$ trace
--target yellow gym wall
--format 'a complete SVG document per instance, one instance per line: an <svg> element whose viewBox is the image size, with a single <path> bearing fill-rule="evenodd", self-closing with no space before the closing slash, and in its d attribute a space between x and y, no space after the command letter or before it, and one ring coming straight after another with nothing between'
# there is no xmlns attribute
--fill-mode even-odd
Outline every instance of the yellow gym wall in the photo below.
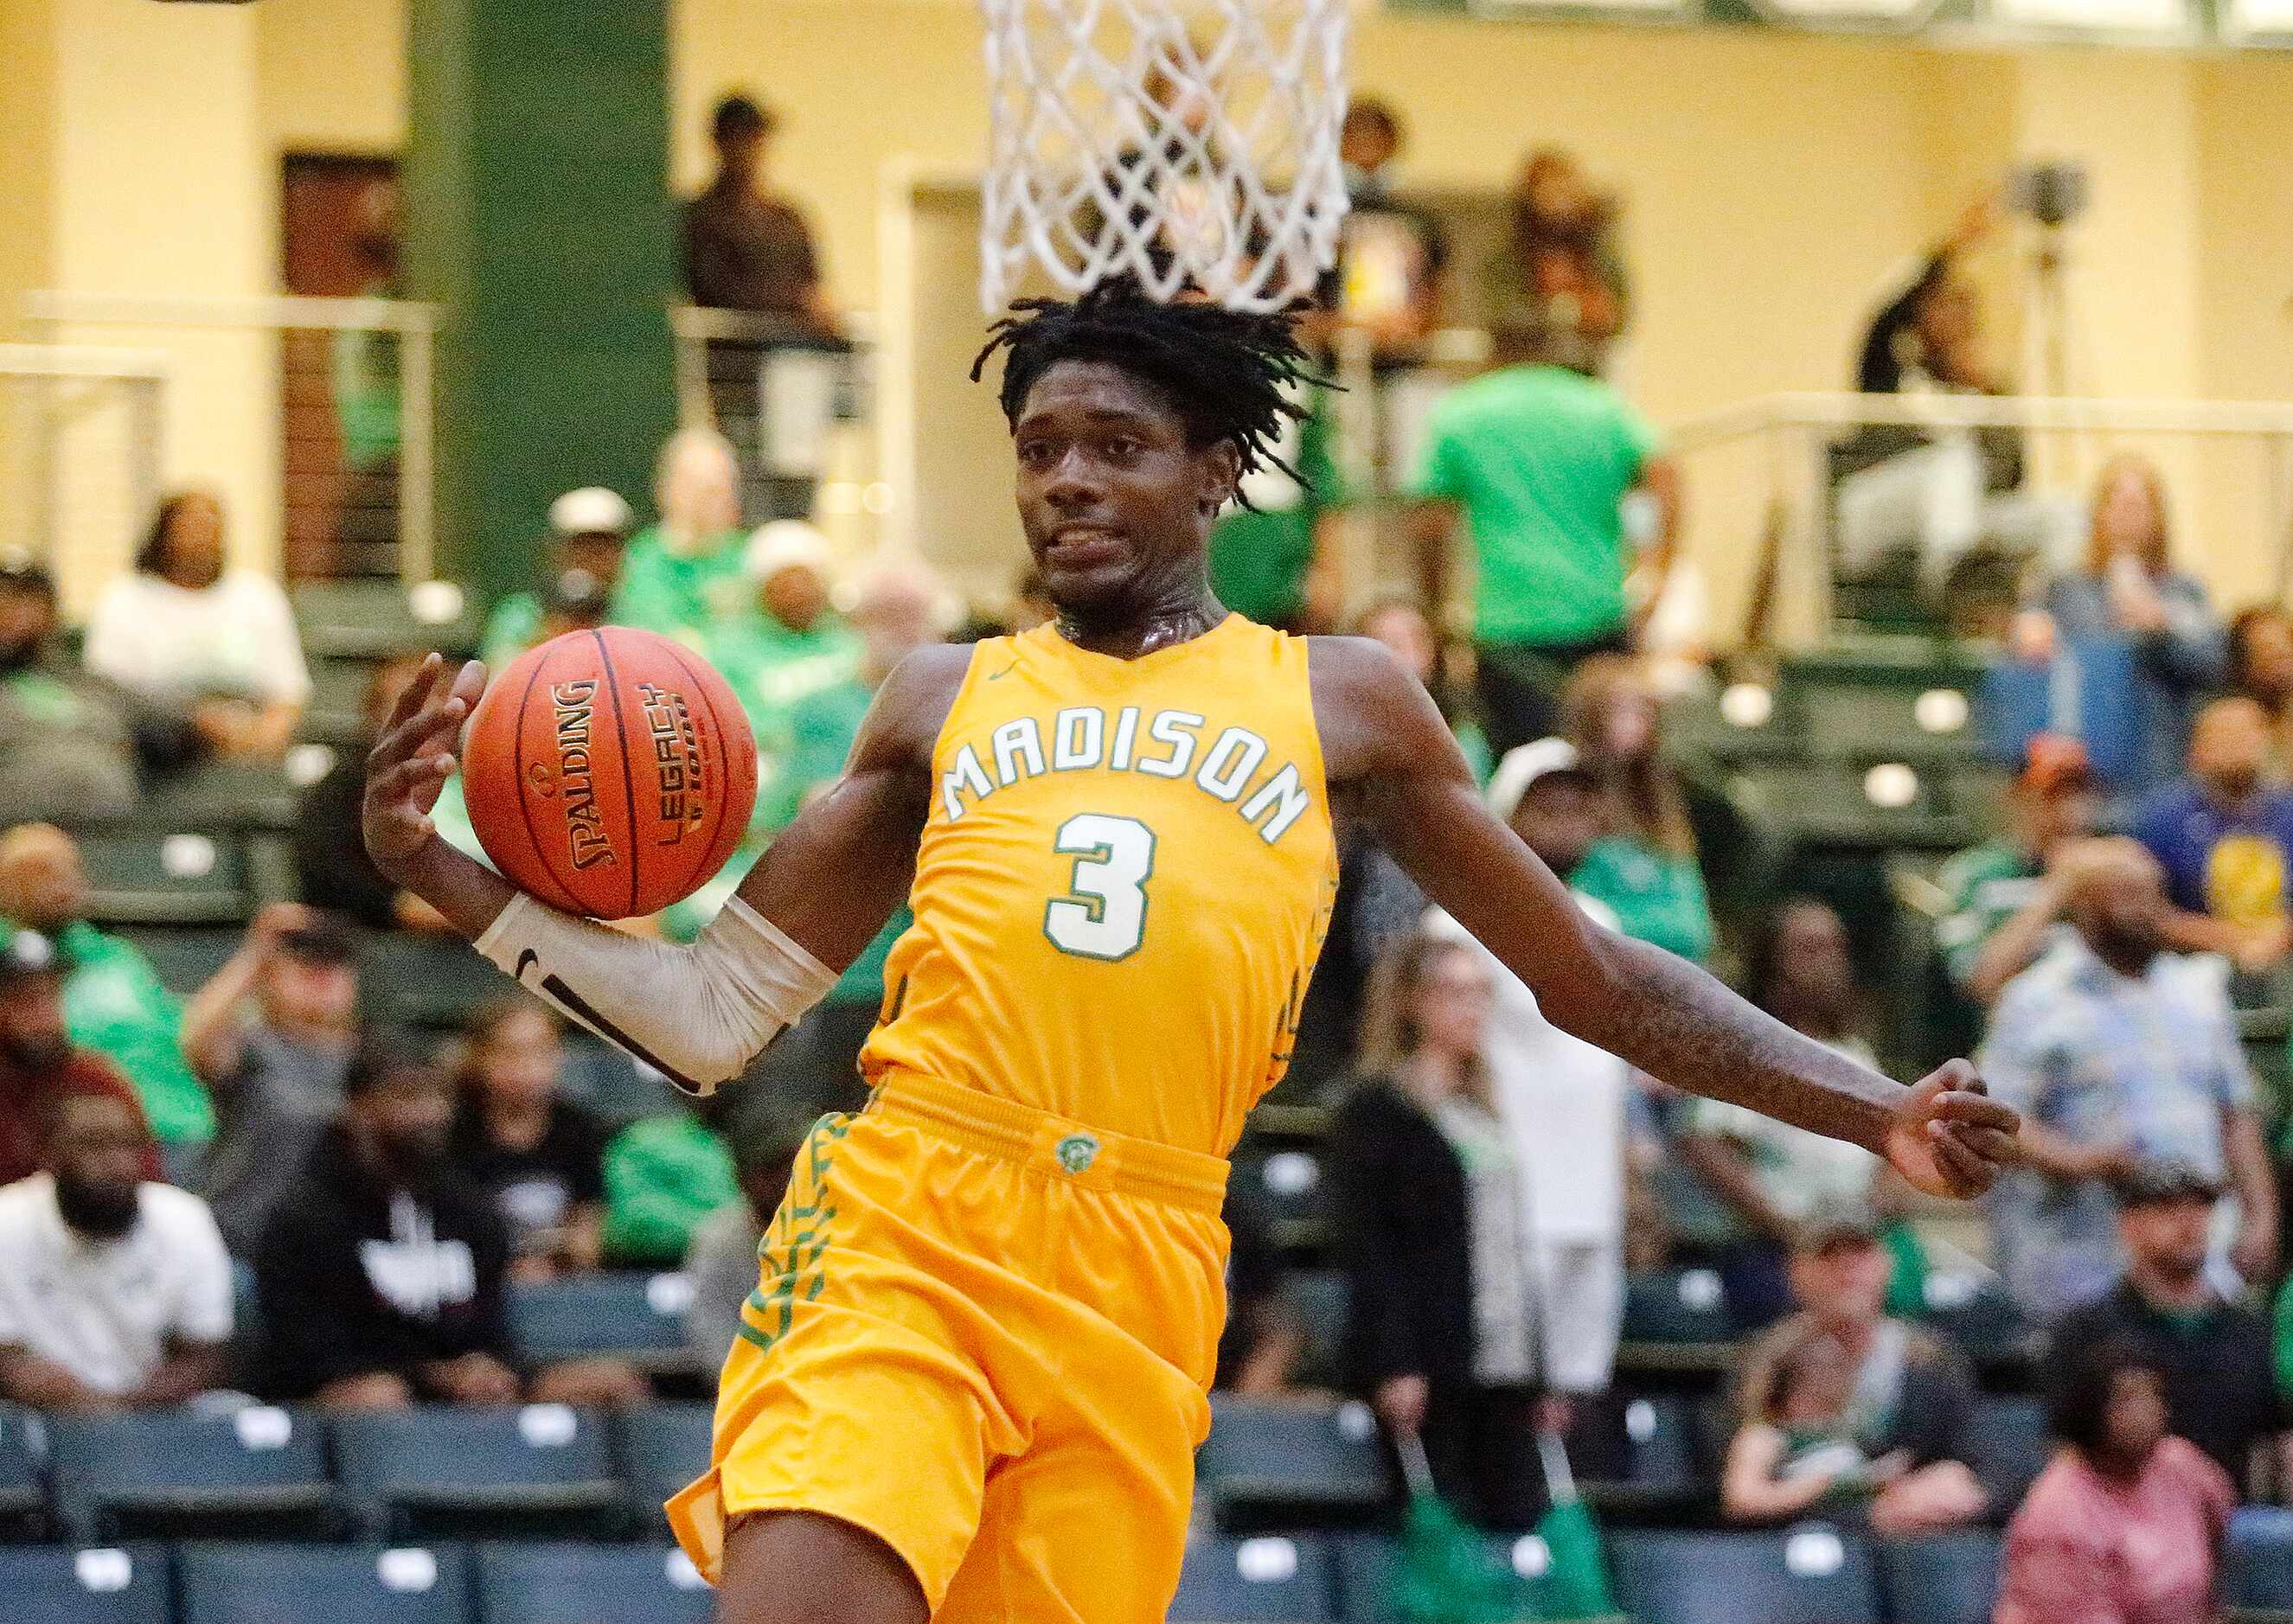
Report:
<svg viewBox="0 0 2293 1624"><path fill-rule="evenodd" d="M2293 387L2293 59L2067 49L2000 52L1743 31L1505 26L1373 12L1358 20L1355 81L1402 104L1413 129L1407 172L1423 183L1501 186L1533 142L1565 142L1627 198L1625 231L1640 304L1625 376L1650 414L1672 421L1773 389L1840 387L1860 323L1885 279L1945 228L1973 188L2022 155L2079 156L2095 173L2097 206L2078 233L2073 288L2085 335L2082 383L2107 393L2284 398ZM270 285L279 154L288 149L392 151L404 141L403 8L387 0L269 0L247 8L152 7L144 0L8 0L4 29L42 12L126 20L207 110L140 76L46 75L74 86L70 120L35 94L20 156L45 143L64 147L54 196L19 174L0 183L0 226L31 218L0 250L0 297L44 273L78 286L207 292L247 274ZM706 171L705 109L727 87L755 87L787 116L775 167L819 225L834 295L849 306L874 302L880 177L895 155L943 174L976 167L985 135L976 12L960 0L685 0L671 43L677 184L689 189ZM2012 288L2004 249L1985 264L2001 363L2019 370ZM2243 558L2190 525L2192 554L2237 592L2258 583ZM158 126L159 106L198 121L205 145L191 187L185 140ZM198 251L183 261L150 249L180 232ZM4 120L28 123L24 101L12 96ZM215 456L260 451L244 434ZM261 482L221 469L235 489Z"/></svg>

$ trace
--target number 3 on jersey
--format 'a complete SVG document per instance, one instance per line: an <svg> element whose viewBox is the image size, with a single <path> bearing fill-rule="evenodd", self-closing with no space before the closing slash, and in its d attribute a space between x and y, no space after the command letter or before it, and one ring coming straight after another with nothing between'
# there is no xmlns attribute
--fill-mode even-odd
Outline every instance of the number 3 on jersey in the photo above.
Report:
<svg viewBox="0 0 2293 1624"><path fill-rule="evenodd" d="M1057 832L1055 851L1075 857L1070 894L1047 902L1043 929L1053 945L1068 954L1109 961L1122 960L1141 946L1146 907L1144 883L1152 873L1156 837L1145 824L1130 818L1085 812L1070 818Z"/></svg>

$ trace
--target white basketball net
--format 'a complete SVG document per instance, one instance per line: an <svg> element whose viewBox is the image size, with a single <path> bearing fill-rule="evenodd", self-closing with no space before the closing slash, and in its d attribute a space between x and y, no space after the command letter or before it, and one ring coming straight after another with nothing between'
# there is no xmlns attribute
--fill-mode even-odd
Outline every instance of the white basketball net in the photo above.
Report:
<svg viewBox="0 0 2293 1624"><path fill-rule="evenodd" d="M982 0L993 119L981 229L983 308L999 311L1034 263L1067 293L1081 293L1111 274L1130 273L1155 298L1167 301L1192 287L1229 307L1268 311L1309 293L1334 257L1347 202L1339 153L1349 0Z"/></svg>

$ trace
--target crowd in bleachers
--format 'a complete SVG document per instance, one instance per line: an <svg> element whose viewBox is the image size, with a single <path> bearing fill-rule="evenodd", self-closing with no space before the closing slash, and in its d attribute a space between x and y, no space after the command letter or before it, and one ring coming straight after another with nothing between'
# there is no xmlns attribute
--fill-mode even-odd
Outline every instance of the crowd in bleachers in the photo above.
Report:
<svg viewBox="0 0 2293 1624"><path fill-rule="evenodd" d="M1971 1042L1993 1090L2025 1112L2030 1158L1979 1210L1926 1202L1865 1151L1668 1088L1550 1026L1529 990L1438 912L1381 851L1347 837L1337 910L1285 1079L1236 1152L1231 1309L1186 1616L1382 1617L1398 1440L1421 1438L1440 1490L1495 1535L1524 1535L1550 1505L1552 1435L1608 1523L1621 1599L1661 1618L1865 1617L2065 1621L2138 1577L2155 1620L2201 1617L2210 1563L2097 1580L2126 1546L2212 1550L2232 1517L2245 1594L2293 1588L2293 1533L2256 1508L2293 1496L2293 1289L2280 1293L2279 1054L2293 935L2293 622L2272 605L2223 621L2172 553L2160 476L2121 459L2098 479L2079 556L2030 556L1982 643L1884 642L1777 668L1712 669L1673 533L1681 473L1600 370L1632 311L1611 200L1553 150L1527 163L1508 241L1479 275L1501 365L1433 408L1404 487L1429 586L1352 609L1323 521L1347 499L1309 412L1293 481L1220 521L1211 566L1228 602L1302 631L1347 626L1390 645L1425 682L1503 818L1604 924L1711 966L1807 1038L1902 1074ZM649 1547L460 1547L472 1535L652 1540L658 1502L705 1458L705 1400L806 1123L847 1106L899 917L741 1086L697 1105L506 988L361 851L362 747L430 645L503 664L557 633L611 622L679 638L718 667L748 711L765 770L751 838L718 882L644 928L687 936L841 764L877 684L920 643L1027 626L1048 612L1028 583L968 621L920 561L881 561L854 575L718 432L688 428L662 447L647 527L614 491L574 489L550 508L539 579L477 621L455 594L281 589L223 564L224 511L205 492L175 495L76 640L37 562L0 565L0 1505L28 1532L127 1543L109 1590L223 1594L262 1573L462 1598L513 1617L536 1587L579 1585L658 1617L704 1616L696 1577ZM1399 119L1364 99L1345 131L1357 207L1334 295L1391 376L1422 361L1446 250L1438 223L1393 193ZM751 197L769 114L729 102L715 125L726 171L688 222L695 289L834 332L798 215ZM1877 319L1861 361L1867 388L1986 389L1953 240ZM1928 609L1965 626L1985 585L1958 538L1915 534ZM205 1544L207 1535L441 1542L396 1579L369 1554ZM1445 634L1441 565L1460 528L1479 557L1471 634ZM1933 447L1860 445L1840 462L1843 522L1852 481ZM4 1558L9 1585L97 1588L84 1572ZM1989 443L1981 479L2005 491L2013 448ZM744 252L778 267L769 286L733 274ZM472 840L450 786L440 827Z"/></svg>

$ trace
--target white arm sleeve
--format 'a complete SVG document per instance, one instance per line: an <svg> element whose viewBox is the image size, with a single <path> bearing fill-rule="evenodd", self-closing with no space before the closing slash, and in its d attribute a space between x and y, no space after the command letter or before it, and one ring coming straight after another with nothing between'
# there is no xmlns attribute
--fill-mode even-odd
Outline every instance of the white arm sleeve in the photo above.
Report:
<svg viewBox="0 0 2293 1624"><path fill-rule="evenodd" d="M475 942L478 951L520 983L590 1030L659 1071L685 1092L701 1096L741 1071L771 1040L823 997L838 977L803 948L735 896L690 947L636 937L561 913L520 893Z"/></svg>

